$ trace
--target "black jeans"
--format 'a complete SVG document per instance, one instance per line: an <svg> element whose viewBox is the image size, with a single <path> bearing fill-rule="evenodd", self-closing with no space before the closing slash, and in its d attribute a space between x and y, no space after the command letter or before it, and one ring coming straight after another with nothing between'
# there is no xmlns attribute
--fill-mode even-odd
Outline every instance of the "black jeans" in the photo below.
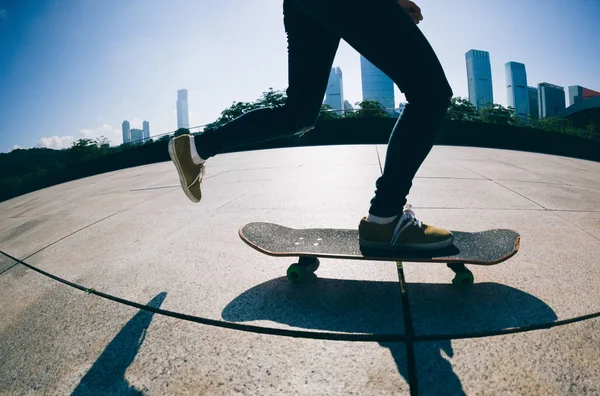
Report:
<svg viewBox="0 0 600 396"><path fill-rule="evenodd" d="M404 10L395 0L284 0L283 7L285 28L288 41L288 76L287 100L285 105L277 108L263 108L250 111L226 124L194 137L200 157L207 158L240 146L286 137L313 129L320 111L333 61L341 38L392 79L407 98L408 104L392 130L389 140L386 160L382 176L378 178L369 213L378 216L391 216L402 213L414 176L431 149L436 135L444 118L453 93L437 57L421 31Z"/></svg>

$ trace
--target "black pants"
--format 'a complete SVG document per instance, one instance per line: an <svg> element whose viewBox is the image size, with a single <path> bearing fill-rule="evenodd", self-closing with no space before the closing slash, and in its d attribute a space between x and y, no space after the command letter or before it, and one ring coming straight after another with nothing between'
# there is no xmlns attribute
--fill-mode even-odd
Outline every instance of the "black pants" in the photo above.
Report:
<svg viewBox="0 0 600 396"><path fill-rule="evenodd" d="M226 124L194 137L199 155L205 159L233 148L301 133L313 128L319 115L333 61L341 38L392 79L407 98L408 103L393 129L389 139L385 166L381 177L377 179L375 196L371 201L370 213L377 216L393 216L402 212L416 172L430 151L453 94L437 56L420 30L396 0L284 0L283 7L285 28L288 41L288 82L286 105L276 108L263 108L250 111Z"/></svg>

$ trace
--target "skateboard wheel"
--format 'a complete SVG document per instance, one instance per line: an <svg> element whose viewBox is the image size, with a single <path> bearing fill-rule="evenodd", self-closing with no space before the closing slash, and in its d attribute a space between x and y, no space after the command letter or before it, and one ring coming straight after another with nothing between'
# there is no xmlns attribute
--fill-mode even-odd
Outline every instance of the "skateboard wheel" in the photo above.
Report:
<svg viewBox="0 0 600 396"><path fill-rule="evenodd" d="M296 264L291 264L287 271L287 276L289 280L293 283L301 283L306 277L307 272L306 271L306 267L302 265Z"/></svg>
<svg viewBox="0 0 600 396"><path fill-rule="evenodd" d="M468 288L473 285L474 281L474 277L471 271L467 270L465 271L461 271L456 273L456 275L452 281L453 284L457 287L461 289L465 289Z"/></svg>

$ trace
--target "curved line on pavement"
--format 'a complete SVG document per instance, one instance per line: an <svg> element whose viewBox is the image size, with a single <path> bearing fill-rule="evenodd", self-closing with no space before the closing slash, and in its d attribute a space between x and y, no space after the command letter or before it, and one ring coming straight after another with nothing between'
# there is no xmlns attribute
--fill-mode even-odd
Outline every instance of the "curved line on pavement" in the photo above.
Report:
<svg viewBox="0 0 600 396"><path fill-rule="evenodd" d="M317 332L313 331L292 330L250 325L205 318L157 308L141 304L98 291L69 281L35 267L16 258L0 250L1 254L14 261L28 268L54 280L82 291L128 306L170 317L211 326L253 333L283 336L297 338L339 341L366 342L405 342L409 340L418 342L435 341L442 341L458 339L478 338L528 332L534 330L547 329L600 317L600 312L557 321L549 323L530 325L483 332L430 335L415 335L409 338L406 334L392 333L388 334L366 333Z"/></svg>

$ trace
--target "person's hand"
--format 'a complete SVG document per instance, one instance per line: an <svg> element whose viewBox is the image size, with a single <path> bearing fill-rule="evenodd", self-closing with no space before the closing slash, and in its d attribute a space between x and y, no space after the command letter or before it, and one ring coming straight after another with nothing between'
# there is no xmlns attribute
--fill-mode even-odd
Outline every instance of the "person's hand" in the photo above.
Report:
<svg viewBox="0 0 600 396"><path fill-rule="evenodd" d="M418 24L423 18L421 11L421 9L413 2L409 0L397 0L397 1L401 7L405 9L405 10L413 20L415 24Z"/></svg>

